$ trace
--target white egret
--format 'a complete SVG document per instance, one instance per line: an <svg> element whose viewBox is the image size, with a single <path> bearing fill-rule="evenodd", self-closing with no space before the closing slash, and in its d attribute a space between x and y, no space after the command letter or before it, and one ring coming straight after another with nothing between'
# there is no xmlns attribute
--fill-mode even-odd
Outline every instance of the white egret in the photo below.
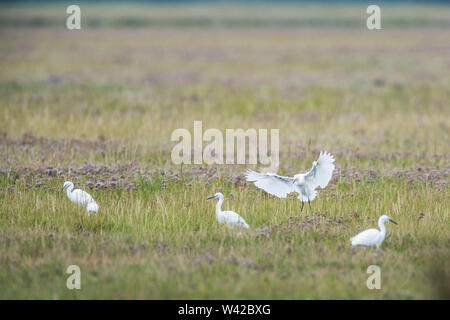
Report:
<svg viewBox="0 0 450 320"><path fill-rule="evenodd" d="M224 200L224 197L222 193L216 193L215 195L208 198L207 199L211 199L215 198L219 199L219 200L216 206L216 214L218 222L227 224L230 227L241 227L247 229L249 228L249 226L246 222L241 216L236 213L232 211L223 211L221 210L221 206Z"/></svg>
<svg viewBox="0 0 450 320"><path fill-rule="evenodd" d="M398 224L390 218L390 217L386 215L381 215L378 221L378 225L381 230L374 229L374 228L363 231L350 239L352 246L361 246L365 247L376 246L378 250L381 245L385 238L386 233L386 229L384 223L389 221L395 224Z"/></svg>
<svg viewBox="0 0 450 320"><path fill-rule="evenodd" d="M69 181L65 181L63 186L61 190L62 192L65 188L68 197L71 201L81 206L86 208L89 216L91 212L98 212L99 205L98 207L98 205L92 197L91 195L84 191L80 189L77 189L73 190L74 186L75 185L71 182Z"/></svg>
<svg viewBox="0 0 450 320"><path fill-rule="evenodd" d="M332 174L335 167L334 162L335 160L333 156L325 151L320 153L318 160L313 162L313 165L310 171L289 177L280 176L273 173L260 173L250 170L246 172L247 181L254 182L255 186L262 189L267 192L280 198L286 198L287 194L294 192L299 194L298 199L302 201L301 213L303 211L304 203L307 201L311 209L310 201L314 200L317 194L316 188L318 187L325 188L328 184L332 177Z"/></svg>

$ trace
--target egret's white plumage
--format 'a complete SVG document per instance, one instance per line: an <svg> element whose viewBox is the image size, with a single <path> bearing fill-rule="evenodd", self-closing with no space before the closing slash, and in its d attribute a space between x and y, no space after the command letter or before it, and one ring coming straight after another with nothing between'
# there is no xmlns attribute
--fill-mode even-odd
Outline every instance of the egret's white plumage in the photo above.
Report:
<svg viewBox="0 0 450 320"><path fill-rule="evenodd" d="M332 155L326 152L320 152L318 160L313 162L312 169L305 173L295 175L292 177L286 177L277 175L273 173L260 173L250 170L247 171L246 175L247 181L254 182L255 186L262 189L267 192L280 198L286 198L287 194L294 192L299 194L298 199L302 201L302 203L314 200L317 194L316 188L318 187L325 188L328 184L332 177L332 174L335 167L334 163L335 159Z"/></svg>
<svg viewBox="0 0 450 320"><path fill-rule="evenodd" d="M221 210L221 206L224 200L224 197L222 193L216 193L215 195L208 198L209 199L217 198L219 200L216 206L216 216L219 223L224 223L231 227L241 227L247 229L249 228L249 226L246 222L241 216L236 213L232 211L223 211Z"/></svg>
<svg viewBox="0 0 450 320"><path fill-rule="evenodd" d="M62 190L66 189L66 193L69 199L73 202L83 207L85 207L89 215L92 212L98 212L99 205L98 207L98 205L92 197L91 195L84 191L80 189L77 189L73 190L74 186L73 182L67 181L63 184Z"/></svg>
<svg viewBox="0 0 450 320"><path fill-rule="evenodd" d="M382 215L378 221L378 225L381 230L374 229L370 229L363 231L350 239L352 246L363 246L365 247L376 246L378 250L380 246L384 240L386 235L386 229L384 223L389 221L395 224L398 224L390 218L390 217L386 215Z"/></svg>
<svg viewBox="0 0 450 320"><path fill-rule="evenodd" d="M96 212L97 214L99 207L98 205L94 200L90 202L86 205L86 209L88 213L91 212Z"/></svg>

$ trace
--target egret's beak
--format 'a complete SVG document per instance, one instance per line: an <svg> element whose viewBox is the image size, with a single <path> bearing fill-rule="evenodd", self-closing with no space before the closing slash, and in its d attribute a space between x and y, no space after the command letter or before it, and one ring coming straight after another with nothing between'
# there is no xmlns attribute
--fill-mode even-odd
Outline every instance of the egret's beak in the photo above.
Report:
<svg viewBox="0 0 450 320"><path fill-rule="evenodd" d="M215 198L215 196L210 196L212 197L208 197L207 200Z"/></svg>
<svg viewBox="0 0 450 320"><path fill-rule="evenodd" d="M397 225L397 222L393 221L395 220L389 219L389 221Z"/></svg>

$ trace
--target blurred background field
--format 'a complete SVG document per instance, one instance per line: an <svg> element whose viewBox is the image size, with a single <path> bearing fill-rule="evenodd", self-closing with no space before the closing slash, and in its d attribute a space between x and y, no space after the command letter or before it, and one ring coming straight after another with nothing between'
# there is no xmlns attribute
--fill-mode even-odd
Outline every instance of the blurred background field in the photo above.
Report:
<svg viewBox="0 0 450 320"><path fill-rule="evenodd" d="M233 5L183 2L175 4L112 3L92 4L81 2L82 30L70 31L65 28L66 2L39 3L0 4L0 276L1 298L303 298L449 298L449 203L448 177L450 169L450 6L443 4L381 4L383 30L369 31L366 27L366 5L359 2L348 4L258 3ZM280 128L280 174L289 175L309 167L322 148L336 156L337 168L331 183L313 202L314 213L306 211L301 217L299 203L294 197L284 200L272 198L244 181L245 166L185 166L182 171L171 162L171 132L179 127L193 131L193 120L203 120L203 128L257 128ZM400 225L389 227L383 255L374 256L372 251L349 250L349 237L374 225L379 215L389 213ZM226 197L224 207L239 212L253 228L248 232L229 230L216 224L213 205L204 199L222 189ZM65 180L71 180L98 199L100 214L89 219L59 191ZM68 291L65 286L65 267L76 263L82 268L82 291ZM382 266L382 290L369 291L365 285L367 267L373 263Z"/></svg>

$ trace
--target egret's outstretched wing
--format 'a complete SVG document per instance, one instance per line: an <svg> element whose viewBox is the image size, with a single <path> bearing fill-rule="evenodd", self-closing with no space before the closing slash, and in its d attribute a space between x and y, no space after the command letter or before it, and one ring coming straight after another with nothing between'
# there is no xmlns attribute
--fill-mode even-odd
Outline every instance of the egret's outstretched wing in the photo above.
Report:
<svg viewBox="0 0 450 320"><path fill-rule="evenodd" d="M321 152L317 161L314 162L311 170L305 174L305 181L309 184L311 188L315 189L318 185L322 188L326 187L330 180L331 180L333 171L335 167L334 163L335 159L332 155L326 152Z"/></svg>
<svg viewBox="0 0 450 320"><path fill-rule="evenodd" d="M256 172L251 170L247 170L246 175L247 181L252 182L258 187L271 194L281 198L286 198L287 194L294 192L293 185L294 179L289 177L280 176L272 173L265 174Z"/></svg>

